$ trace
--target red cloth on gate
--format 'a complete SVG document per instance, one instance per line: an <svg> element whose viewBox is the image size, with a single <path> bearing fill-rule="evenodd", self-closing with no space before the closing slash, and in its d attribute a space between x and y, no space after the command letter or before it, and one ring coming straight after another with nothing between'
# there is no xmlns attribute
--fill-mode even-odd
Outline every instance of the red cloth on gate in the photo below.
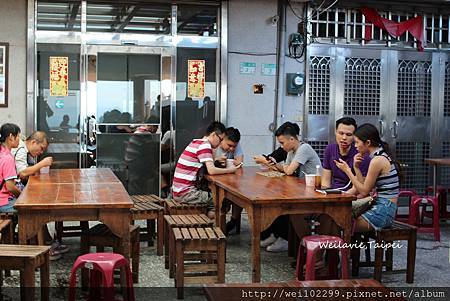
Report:
<svg viewBox="0 0 450 301"><path fill-rule="evenodd" d="M423 44L423 20L422 16L418 16L414 18L398 23L381 17L375 9L364 7L366 8L361 8L361 12L365 17L367 21L373 23L373 25L382 29L386 31L391 35L395 37L401 36L404 32L408 30L412 36L413 36L417 39L418 43L417 47L419 51L423 51L422 42ZM366 25L365 30L365 40L371 40L372 30L371 25Z"/></svg>

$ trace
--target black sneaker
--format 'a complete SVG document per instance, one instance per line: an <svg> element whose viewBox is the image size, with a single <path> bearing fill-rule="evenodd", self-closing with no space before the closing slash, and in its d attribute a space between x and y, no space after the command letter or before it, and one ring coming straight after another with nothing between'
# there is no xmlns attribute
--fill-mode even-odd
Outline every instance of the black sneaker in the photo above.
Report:
<svg viewBox="0 0 450 301"><path fill-rule="evenodd" d="M231 218L226 224L226 235L227 235L234 229L235 229L237 221L235 220L237 219Z"/></svg>

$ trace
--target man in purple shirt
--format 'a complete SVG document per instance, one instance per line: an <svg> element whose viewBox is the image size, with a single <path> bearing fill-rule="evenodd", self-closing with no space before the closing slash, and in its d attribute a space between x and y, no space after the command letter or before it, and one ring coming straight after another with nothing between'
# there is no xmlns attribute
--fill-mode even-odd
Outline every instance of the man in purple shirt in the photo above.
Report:
<svg viewBox="0 0 450 301"><path fill-rule="evenodd" d="M356 121L350 117L344 117L336 120L336 130L335 135L336 139L336 143L330 144L325 149L322 166L323 168L321 180L321 186L324 188L346 188L342 190L349 190L351 187L350 181L346 174L339 169L333 161L336 160L342 159L350 166L352 167L354 158L358 153L358 152L353 143L353 134L357 127ZM363 178L366 176L370 160L369 156L364 156L360 166Z"/></svg>

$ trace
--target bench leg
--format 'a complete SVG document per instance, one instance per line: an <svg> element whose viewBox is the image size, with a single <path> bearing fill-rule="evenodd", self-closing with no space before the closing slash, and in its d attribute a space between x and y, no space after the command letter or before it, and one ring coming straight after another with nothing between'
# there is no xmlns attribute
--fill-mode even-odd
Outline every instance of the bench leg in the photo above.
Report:
<svg viewBox="0 0 450 301"><path fill-rule="evenodd" d="M153 238L154 238L155 228L155 221L153 220L148 219L146 222L146 227L148 238L147 244L149 247L154 245Z"/></svg>
<svg viewBox="0 0 450 301"><path fill-rule="evenodd" d="M178 251L179 250L176 250L174 235L172 231L169 231L169 273L169 277L172 278L174 277L175 271L176 259L175 261L176 256L179 256Z"/></svg>
<svg viewBox="0 0 450 301"><path fill-rule="evenodd" d="M175 285L177 289L177 298L179 299L183 299L184 297L184 253L183 246L181 241L177 241L176 244L176 252L177 256L176 261L176 272Z"/></svg>
<svg viewBox="0 0 450 301"><path fill-rule="evenodd" d="M163 232L164 225L164 221L162 212L161 211L158 215L157 222L157 254L158 256L162 256L163 254L163 243L164 235L163 237L164 231Z"/></svg>
<svg viewBox="0 0 450 301"><path fill-rule="evenodd" d="M49 290L50 286L49 269L50 265L48 257L47 258L40 268L41 290L41 300L49 300Z"/></svg>
<svg viewBox="0 0 450 301"><path fill-rule="evenodd" d="M358 276L359 274L360 254L360 248L352 248L351 251L352 272L352 276ZM361 242L361 236L356 234L355 235L354 242L357 244Z"/></svg>
<svg viewBox="0 0 450 301"><path fill-rule="evenodd" d="M23 281L23 290L21 290L21 299L26 301L30 300L34 300L35 274L35 269L34 265L30 262L26 265L24 270L20 272L21 282Z"/></svg>
<svg viewBox="0 0 450 301"><path fill-rule="evenodd" d="M225 283L225 251L226 249L225 244L225 240L221 240L218 242L217 259L217 267L218 279L218 283Z"/></svg>
<svg viewBox="0 0 450 301"><path fill-rule="evenodd" d="M375 254L374 273L374 279L378 281L381 281L382 270L383 264L383 257L384 249L382 248L375 248ZM378 238L377 237L376 242L379 245L381 245L382 241Z"/></svg>
<svg viewBox="0 0 450 301"><path fill-rule="evenodd" d="M392 271L393 269L393 249L394 248L390 247L386 249L386 271ZM390 241L386 241L386 244L391 244L394 242Z"/></svg>
<svg viewBox="0 0 450 301"><path fill-rule="evenodd" d="M167 223L164 220L164 253L165 269L169 269L169 231Z"/></svg>
<svg viewBox="0 0 450 301"><path fill-rule="evenodd" d="M416 235L417 237L416 231L412 231L412 233L409 238L408 242L407 253L407 275L406 282L409 283L413 283L414 279L415 262L416 254Z"/></svg>

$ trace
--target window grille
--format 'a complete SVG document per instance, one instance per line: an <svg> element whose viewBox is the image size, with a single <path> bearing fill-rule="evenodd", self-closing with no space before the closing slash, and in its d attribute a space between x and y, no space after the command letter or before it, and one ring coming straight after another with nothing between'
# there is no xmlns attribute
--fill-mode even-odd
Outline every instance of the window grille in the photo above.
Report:
<svg viewBox="0 0 450 301"><path fill-rule="evenodd" d="M404 188L411 188L424 191L423 190L429 183L429 166L424 161L424 159L429 158L430 150L430 144L427 142L396 142L396 157L402 168L403 180L401 186Z"/></svg>
<svg viewBox="0 0 450 301"><path fill-rule="evenodd" d="M445 117L449 117L450 115L450 64L448 61L446 64L445 72L444 91L444 115Z"/></svg>
<svg viewBox="0 0 450 301"><path fill-rule="evenodd" d="M431 91L432 73L431 75L432 66L431 62L400 60L398 66L398 101L397 108L398 116L430 116L431 106Z"/></svg>
<svg viewBox="0 0 450 301"><path fill-rule="evenodd" d="M330 82L330 57L311 56L309 65L310 69L309 82L309 114L322 115L329 115Z"/></svg>
<svg viewBox="0 0 450 301"><path fill-rule="evenodd" d="M312 40L317 40L321 42L337 44L378 44L382 43L388 46L411 47L415 48L417 45L417 40L407 31L401 36L397 37L393 37L381 29L373 26L371 22L366 23L366 19L358 9L334 8L317 12L314 8L309 8L308 16L311 16L308 23L308 33ZM425 12L419 13L413 13L389 11L379 11L380 16L396 22L402 22L413 18L420 14L423 18L424 36L424 46L443 48L450 48L450 16L443 14L434 14ZM367 42L364 40L366 24L371 26L371 40Z"/></svg>
<svg viewBox="0 0 450 301"><path fill-rule="evenodd" d="M440 176L441 174L440 184L446 186L444 187L448 187L450 184L450 167L442 166L438 168L440 168ZM450 141L443 141L442 144L442 156L443 158L447 158L450 157Z"/></svg>
<svg viewBox="0 0 450 301"><path fill-rule="evenodd" d="M344 104L344 115L379 115L380 101L381 63L380 59L352 58L346 58L345 75Z"/></svg>

